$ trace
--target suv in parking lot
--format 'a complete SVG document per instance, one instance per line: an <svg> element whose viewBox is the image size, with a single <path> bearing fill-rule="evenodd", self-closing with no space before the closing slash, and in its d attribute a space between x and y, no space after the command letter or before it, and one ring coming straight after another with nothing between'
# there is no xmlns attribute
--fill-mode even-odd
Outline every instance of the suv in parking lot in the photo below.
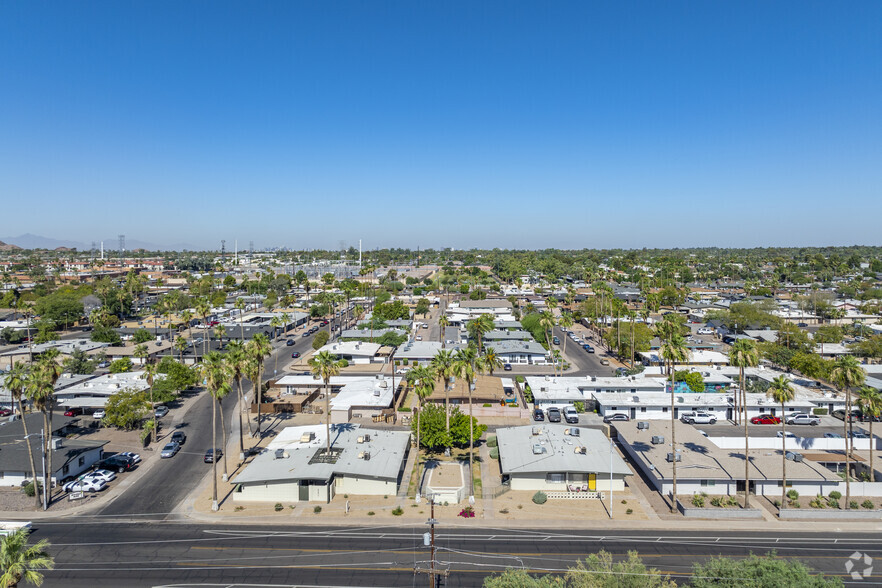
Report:
<svg viewBox="0 0 882 588"><path fill-rule="evenodd" d="M547 410L546 415L547 413L548 422L552 423L553 422L561 422L561 412L559 408L555 407L552 407Z"/></svg>
<svg viewBox="0 0 882 588"><path fill-rule="evenodd" d="M95 464L95 469L105 469L122 473L131 469L134 467L135 461L129 457L116 454L101 460Z"/></svg>
<svg viewBox="0 0 882 588"><path fill-rule="evenodd" d="M682 414L680 418L681 421L688 424L714 424L718 421L716 415L706 412L695 411Z"/></svg>

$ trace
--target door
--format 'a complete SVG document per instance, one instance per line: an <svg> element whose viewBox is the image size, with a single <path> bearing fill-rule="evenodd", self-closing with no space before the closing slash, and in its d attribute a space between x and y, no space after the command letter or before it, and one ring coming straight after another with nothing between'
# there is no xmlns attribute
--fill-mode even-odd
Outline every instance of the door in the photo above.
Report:
<svg viewBox="0 0 882 588"><path fill-rule="evenodd" d="M630 410L630 417L631 419L635 419L636 417L636 407L631 407Z"/></svg>
<svg viewBox="0 0 882 588"><path fill-rule="evenodd" d="M588 476L588 490L591 491L596 491L596 473L589 473Z"/></svg>
<svg viewBox="0 0 882 588"><path fill-rule="evenodd" d="M728 408L727 409L727 420L732 420L733 418L733 409L734 408L730 407Z"/></svg>
<svg viewBox="0 0 882 588"><path fill-rule="evenodd" d="M309 488L307 480L301 480L299 484L299 498L298 496L299 501L308 502L309 498Z"/></svg>

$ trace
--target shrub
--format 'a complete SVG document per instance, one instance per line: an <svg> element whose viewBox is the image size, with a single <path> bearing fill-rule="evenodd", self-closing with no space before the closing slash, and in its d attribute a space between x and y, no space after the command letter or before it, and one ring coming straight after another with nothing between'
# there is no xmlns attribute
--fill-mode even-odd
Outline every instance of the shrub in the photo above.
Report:
<svg viewBox="0 0 882 588"><path fill-rule="evenodd" d="M731 506L736 507L740 505L736 496L729 496L725 501L725 506Z"/></svg>
<svg viewBox="0 0 882 588"><path fill-rule="evenodd" d="M546 503L548 499L547 494L541 491L537 491L532 497L532 501L536 504L541 505Z"/></svg>
<svg viewBox="0 0 882 588"><path fill-rule="evenodd" d="M621 504L627 504L627 500L624 500L624 498L621 502Z"/></svg>
<svg viewBox="0 0 882 588"><path fill-rule="evenodd" d="M475 512L473 506L467 506L461 510L457 515L464 518L475 518Z"/></svg>
<svg viewBox="0 0 882 588"><path fill-rule="evenodd" d="M585 407L584 402L578 401L574 403L574 408L577 413L584 413L585 411Z"/></svg>
<svg viewBox="0 0 882 588"><path fill-rule="evenodd" d="M489 436L487 442L487 446L492 448L498 446L498 440L496 436Z"/></svg>
<svg viewBox="0 0 882 588"><path fill-rule="evenodd" d="M813 410L813 414L817 416L824 416L828 414L828 409L826 408L814 408Z"/></svg>
<svg viewBox="0 0 882 588"><path fill-rule="evenodd" d="M482 406L486 408L489 408L493 406L489 403L484 403Z"/></svg>
<svg viewBox="0 0 882 588"><path fill-rule="evenodd" d="M516 381L519 383L524 383L525 381L525 380L524 376L519 375L517 376L516 377Z"/></svg>
<svg viewBox="0 0 882 588"><path fill-rule="evenodd" d="M842 496L841 492L837 491L833 490L835 491L832 491L828 494L829 498L833 499L834 500L839 500Z"/></svg>
<svg viewBox="0 0 882 588"><path fill-rule="evenodd" d="M499 449L496 447L492 447L489 453L491 459L499 459Z"/></svg>
<svg viewBox="0 0 882 588"><path fill-rule="evenodd" d="M410 412L412 411L411 407L405 407L403 406L397 409L400 412Z"/></svg>
<svg viewBox="0 0 882 588"><path fill-rule="evenodd" d="M832 508L839 509L840 505L839 500L835 500L831 498L827 498L826 500L829 507Z"/></svg>
<svg viewBox="0 0 882 588"><path fill-rule="evenodd" d="M508 508L504 508L499 511L502 514L509 514L509 510Z"/></svg>
<svg viewBox="0 0 882 588"><path fill-rule="evenodd" d="M276 503L274 506L275 511L277 512L282 511L284 507L283 506L281 503Z"/></svg>
<svg viewBox="0 0 882 588"><path fill-rule="evenodd" d="M786 495L789 500L797 500L799 497L799 493L794 489L790 489L792 490L787 491Z"/></svg>
<svg viewBox="0 0 882 588"><path fill-rule="evenodd" d="M857 509L859 508L859 504L858 503L856 500L853 500L849 502L849 509Z"/></svg>
<svg viewBox="0 0 882 588"><path fill-rule="evenodd" d="M313 510L314 514L318 514L322 512L322 507L320 506L315 506Z"/></svg>
<svg viewBox="0 0 882 588"><path fill-rule="evenodd" d="M823 509L827 506L822 496L820 494L810 501L809 505L813 508L819 509Z"/></svg>
<svg viewBox="0 0 882 588"><path fill-rule="evenodd" d="M716 496L712 498L711 498L710 502L712 506L718 507L722 507L723 505L723 498L720 496Z"/></svg>
<svg viewBox="0 0 882 588"><path fill-rule="evenodd" d="M705 505L705 497L700 494L694 494L691 501L693 506L700 508L703 508Z"/></svg>
<svg viewBox="0 0 882 588"><path fill-rule="evenodd" d="M34 497L35 495L34 480L22 487L22 491L24 492L26 496L30 497ZM42 493L42 483L37 482L37 487Z"/></svg>
<svg viewBox="0 0 882 588"><path fill-rule="evenodd" d="M404 514L404 510L399 506L392 510L391 513L395 516L400 516Z"/></svg>
<svg viewBox="0 0 882 588"><path fill-rule="evenodd" d="M375 514L375 512L373 511L368 511L367 514L369 516L374 516Z"/></svg>
<svg viewBox="0 0 882 588"><path fill-rule="evenodd" d="M626 510L626 514L629 515L631 515L633 513L633 509L629 508Z"/></svg>
<svg viewBox="0 0 882 588"><path fill-rule="evenodd" d="M870 500L868 499L861 503L861 507L865 509L873 509L874 507L874 503Z"/></svg>
<svg viewBox="0 0 882 588"><path fill-rule="evenodd" d="M240 505L238 506L236 506L234 510L237 512L243 511L245 507Z"/></svg>

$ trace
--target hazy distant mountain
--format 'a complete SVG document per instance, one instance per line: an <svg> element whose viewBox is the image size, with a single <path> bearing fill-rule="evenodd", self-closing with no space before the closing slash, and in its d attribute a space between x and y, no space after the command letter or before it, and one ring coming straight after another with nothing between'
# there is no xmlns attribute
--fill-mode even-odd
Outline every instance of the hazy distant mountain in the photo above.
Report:
<svg viewBox="0 0 882 588"><path fill-rule="evenodd" d="M2 241L0 241L0 251L12 251L21 249L18 245L8 244Z"/></svg>
<svg viewBox="0 0 882 588"><path fill-rule="evenodd" d="M45 249L54 250L60 248L76 248L81 251L89 250L91 244L68 240L55 239L27 233L16 237L0 237L0 241L26 249ZM125 247L127 251L142 249L150 251L163 250L199 250L198 247L185 243L180 243L169 246L127 238L125 242ZM104 240L104 251L116 251L119 245L117 236ZM100 241L96 241L96 248L100 248Z"/></svg>
<svg viewBox="0 0 882 588"><path fill-rule="evenodd" d="M76 248L81 249L89 247L81 243L74 241L54 239L28 233L15 237L2 237L0 240L10 244L16 245L24 249L48 249L53 250L59 247Z"/></svg>

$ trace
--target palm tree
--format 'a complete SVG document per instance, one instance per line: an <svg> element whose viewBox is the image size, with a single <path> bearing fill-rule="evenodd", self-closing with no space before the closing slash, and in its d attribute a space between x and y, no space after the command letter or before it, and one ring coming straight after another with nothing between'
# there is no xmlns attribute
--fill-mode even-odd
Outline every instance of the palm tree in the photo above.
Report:
<svg viewBox="0 0 882 588"><path fill-rule="evenodd" d="M468 323L467 327L470 337L475 339L479 355L482 351L483 339L483 335L493 330L495 326L493 318L490 314L482 314Z"/></svg>
<svg viewBox="0 0 882 588"><path fill-rule="evenodd" d="M208 316L211 312L211 306L206 298L198 298L195 306L197 314L201 316L203 320L203 328L205 332L205 337L203 341L203 354L207 354L207 343L210 336L210 332L208 329Z"/></svg>
<svg viewBox="0 0 882 588"><path fill-rule="evenodd" d="M449 320L446 315L442 315L438 320L440 331L439 337L442 344L442 349L446 347L446 340L445 335L446 329L449 325Z"/></svg>
<svg viewBox="0 0 882 588"><path fill-rule="evenodd" d="M497 355L494 349L488 348L478 359L478 366L482 373L486 373L492 376L496 369L502 368L504 364L503 360Z"/></svg>
<svg viewBox="0 0 882 588"><path fill-rule="evenodd" d="M676 424L677 420L675 416L675 364L686 360L688 356L688 352L683 337L678 333L674 332L670 337L661 341L660 353L661 357L668 363L670 372L671 392L671 445L674 458L672 462L672 479L673 485L672 489L673 493L671 505L671 513L675 513L678 505L676 467L677 462L676 457L677 453L676 444Z"/></svg>
<svg viewBox="0 0 882 588"><path fill-rule="evenodd" d="M227 457L226 455L227 439L222 401L228 394L232 392L232 387L229 380L233 379L233 368L225 355L223 358L225 366L228 380L213 396L217 404L216 408L220 415L222 434L222 444L221 444L223 463L223 480L225 483L228 479ZM217 461L217 455L213 455L213 462Z"/></svg>
<svg viewBox="0 0 882 588"><path fill-rule="evenodd" d="M432 359L430 365L437 377L441 379L444 383L445 401L446 430L448 433L450 429L449 410L449 392L451 379L456 375L455 356L453 352L442 348Z"/></svg>
<svg viewBox="0 0 882 588"><path fill-rule="evenodd" d="M245 401L243 392L242 381L245 365L247 360L244 347L240 341L231 341L228 345L226 356L227 363L230 368L232 377L237 382L237 386L239 401L239 409L237 412L239 424L239 429L240 461L244 461L244 433L242 419L242 411L245 410Z"/></svg>
<svg viewBox="0 0 882 588"><path fill-rule="evenodd" d="M244 326L243 319L245 304L244 300L241 297L236 299L234 306L239 311L240 333L241 342L244 346Z"/></svg>
<svg viewBox="0 0 882 588"><path fill-rule="evenodd" d="M434 388L435 372L430 366L418 366L409 371L407 376L414 388L414 392L417 400L417 407L416 411L417 421L417 458L416 462L418 487L417 488L418 493L421 486L420 467L420 416L425 400L432 395Z"/></svg>
<svg viewBox="0 0 882 588"><path fill-rule="evenodd" d="M16 362L6 374L4 378L4 385L10 393L12 400L17 403L26 440L29 436L22 398L29 383L29 375L31 367L21 362ZM26 443L28 451L34 483L36 503L38 507L41 502L40 492L35 491L37 487L36 480L36 463L34 458L32 445L28 440Z"/></svg>
<svg viewBox="0 0 882 588"><path fill-rule="evenodd" d="M281 328L282 323L281 319L277 316L273 316L270 321L270 325L273 329L273 335L272 340L278 340L279 332L280 326Z"/></svg>
<svg viewBox="0 0 882 588"><path fill-rule="evenodd" d="M226 335L226 329L223 324L219 324L215 327L214 332L215 337L219 342L219 348L223 348L223 339Z"/></svg>
<svg viewBox="0 0 882 588"><path fill-rule="evenodd" d="M142 378L146 380L150 390L150 399L153 415L153 440L155 443L158 439L158 434L159 430L158 421L156 414L156 404L153 395L155 379L158 373L158 364L154 363L149 365L144 366Z"/></svg>
<svg viewBox="0 0 882 588"><path fill-rule="evenodd" d="M555 323L554 318L551 312L545 311L540 316L539 325L543 328L549 353L552 356L552 346L549 334L553 329ZM552 359L555 376L556 374L556 363Z"/></svg>
<svg viewBox="0 0 882 588"><path fill-rule="evenodd" d="M732 346L729 355L729 364L739 368L739 392L741 396L741 407L743 411L743 418L745 449L744 454L745 470L744 491L745 495L744 508L749 508L749 446L747 402L747 396L745 384L745 368L758 366L759 362L759 354L754 341L746 339L738 339Z"/></svg>
<svg viewBox="0 0 882 588"><path fill-rule="evenodd" d="M249 356L247 344L243 350L245 357L242 367L242 375L250 381L254 391L256 389L253 383L259 381L261 377L261 365L253 358ZM253 438L255 433L252 421L249 417L245 417L249 427L249 436ZM242 400L244 404L242 410L247 412L249 409L247 403L247 399L244 394L244 390L240 389L242 396ZM257 411L260 411L259 406Z"/></svg>
<svg viewBox="0 0 882 588"><path fill-rule="evenodd" d="M2 538L0 544L0 587L7 588L16 588L21 580L38 586L42 585L44 579L43 574L36 570L53 569L55 565L54 559L46 552L50 545L46 539L42 540L31 546L27 545L29 530L21 528Z"/></svg>
<svg viewBox="0 0 882 588"><path fill-rule="evenodd" d="M470 497L474 497L473 471L473 450L474 442L473 419L472 386L476 379L476 369L477 355L475 347L470 344L467 348L458 350L455 355L454 372L457 376L464 378L467 386L469 402L469 428L470 434L469 455Z"/></svg>
<svg viewBox="0 0 882 588"><path fill-rule="evenodd" d="M208 390L216 402L228 392L229 384L229 367L220 352L212 351L207 354L203 360L202 368ZM212 448L213 456L212 463L213 485L213 493L212 510L217 512L218 508L216 467L218 462L216 434L217 406L212 402Z"/></svg>
<svg viewBox="0 0 882 588"><path fill-rule="evenodd" d="M574 320L572 314L563 311L558 321L558 326L564 328L568 329L573 326ZM566 350L566 341L569 337L563 337L563 346L562 351L565 356Z"/></svg>
<svg viewBox="0 0 882 588"><path fill-rule="evenodd" d="M51 503L51 491L52 453L51 449L52 437L52 420L55 401L54 388L57 381L63 372L63 366L56 361L60 354L58 348L52 348L42 354L38 362L36 371L39 373L38 388L41 401L40 408L43 413L45 429L45 447L47 468L44 474L44 487L48 489L49 502ZM48 504L44 506L48 509Z"/></svg>
<svg viewBox="0 0 882 588"><path fill-rule="evenodd" d="M179 356L181 364L185 363L184 362L183 354L186 349L188 345L187 341L183 336L178 336L174 341L174 349L179 352Z"/></svg>
<svg viewBox="0 0 882 588"><path fill-rule="evenodd" d="M188 337L191 342L192 340L192 327L191 322L193 318L193 313L189 309L181 312L179 316L186 326L188 331Z"/></svg>
<svg viewBox="0 0 882 588"><path fill-rule="evenodd" d="M145 361L149 354L146 344L139 344L134 347L133 356L140 360L140 364L142 367L145 363Z"/></svg>
<svg viewBox="0 0 882 588"><path fill-rule="evenodd" d="M327 351L323 351L315 354L308 362L312 368L313 375L319 378L323 381L325 388L325 401L326 423L327 445L327 454L330 455L330 392L329 383L331 378L339 374L342 364L338 357Z"/></svg>
<svg viewBox="0 0 882 588"><path fill-rule="evenodd" d="M258 332L245 346L245 351L247 356L256 363L257 370L256 381L250 377L255 395L255 401L258 407L257 416L257 434L260 435L261 431L261 415L262 393L263 389L262 380L264 368L264 359L272 354L272 347L270 342L264 334Z"/></svg>
<svg viewBox="0 0 882 588"><path fill-rule="evenodd" d="M851 356L842 356L835 360L830 373L830 381L841 391L845 392L846 402L846 408L843 422L845 443L846 481L846 510L850 501L850 488L851 468L850 461L853 448L852 427L853 416L852 411L851 393L852 389L864 385L866 375L857 360Z"/></svg>
<svg viewBox="0 0 882 588"><path fill-rule="evenodd" d="M870 482L875 482L874 463L873 465L874 452L873 422L882 414L882 393L870 386L864 386L858 392L858 403L863 414L869 417L869 434L870 438L869 461L869 470Z"/></svg>
<svg viewBox="0 0 882 588"><path fill-rule="evenodd" d="M773 379L767 393L773 400L781 405L782 446L782 488L781 509L785 509L787 488L786 467L786 442L787 438L786 433L785 404L792 401L795 396L794 390L789 380L786 376L782 375Z"/></svg>

